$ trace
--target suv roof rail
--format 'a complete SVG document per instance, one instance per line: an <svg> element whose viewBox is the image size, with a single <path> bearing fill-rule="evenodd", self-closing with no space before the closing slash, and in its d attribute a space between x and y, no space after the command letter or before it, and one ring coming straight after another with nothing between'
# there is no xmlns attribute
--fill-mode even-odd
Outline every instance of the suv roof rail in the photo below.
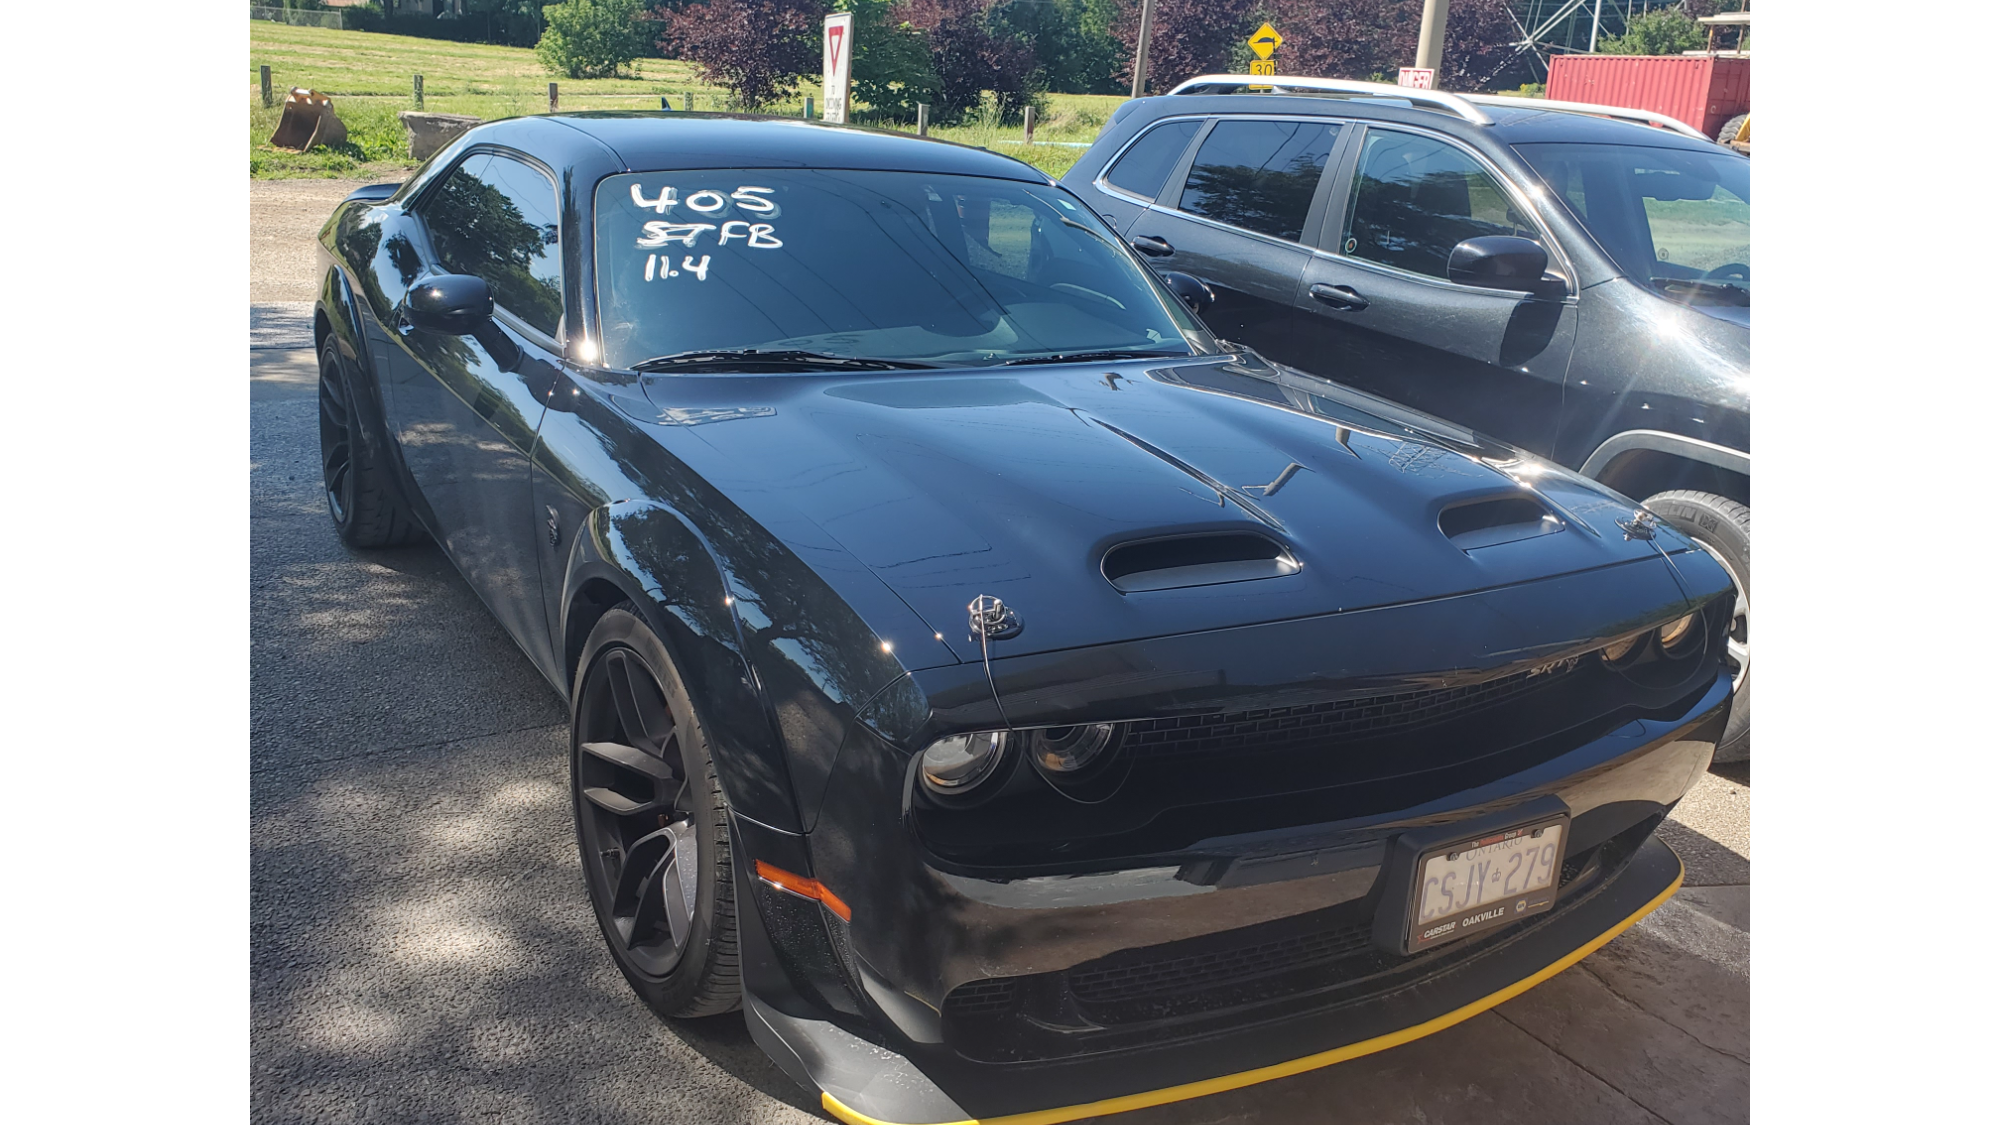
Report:
<svg viewBox="0 0 2000 1125"><path fill-rule="evenodd" d="M1390 84L1330 78L1209 74L1188 79L1169 91L1169 95L1215 93L1254 88L1259 92L1268 90L1274 93L1291 90L1324 92L1399 99L1415 105L1449 112L1473 124L1492 125L1492 118L1465 96L1438 91L1403 87Z"/></svg>
<svg viewBox="0 0 2000 1125"><path fill-rule="evenodd" d="M1458 96L1475 103L1523 109L1585 114L1643 123L1662 127L1694 139L1706 141L1714 140L1680 120L1648 110L1584 103L1498 95L1467 94Z"/></svg>

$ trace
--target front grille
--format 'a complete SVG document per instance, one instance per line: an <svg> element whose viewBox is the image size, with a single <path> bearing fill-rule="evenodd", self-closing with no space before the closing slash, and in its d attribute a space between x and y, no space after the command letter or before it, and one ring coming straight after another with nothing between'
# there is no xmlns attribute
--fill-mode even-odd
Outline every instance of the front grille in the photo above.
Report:
<svg viewBox="0 0 2000 1125"><path fill-rule="evenodd" d="M1174 997L1239 983L1274 974L1323 966L1369 948L1372 934L1367 926L1352 926L1164 959L1120 953L1071 969L1066 975L1069 989L1087 1009L1142 1001L1171 1003Z"/></svg>
<svg viewBox="0 0 2000 1125"><path fill-rule="evenodd" d="M1338 740L1398 733L1452 719L1511 700L1527 692L1557 683L1575 664L1550 672L1522 672L1469 686L1393 693L1306 705L1133 722L1127 725L1124 744L1139 755L1156 758L1214 754L1280 752Z"/></svg>
<svg viewBox="0 0 2000 1125"><path fill-rule="evenodd" d="M946 1010L955 1016L971 1017L1012 1011L1018 1005L1019 978L995 978L971 982L954 989L947 999Z"/></svg>

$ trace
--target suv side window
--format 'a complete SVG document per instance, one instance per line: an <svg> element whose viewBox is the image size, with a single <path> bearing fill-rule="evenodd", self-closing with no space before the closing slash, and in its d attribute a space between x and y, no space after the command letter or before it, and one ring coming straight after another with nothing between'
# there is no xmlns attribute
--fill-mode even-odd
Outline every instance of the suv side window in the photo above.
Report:
<svg viewBox="0 0 2000 1125"><path fill-rule="evenodd" d="M1200 147L1180 195L1178 210L1281 239L1298 241L1340 126L1322 122L1223 119L1217 122Z"/></svg>
<svg viewBox="0 0 2000 1125"><path fill-rule="evenodd" d="M1171 171L1202 124L1200 120L1188 119L1170 122L1154 127L1126 150L1104 177L1108 183L1136 196L1151 199L1157 195Z"/></svg>
<svg viewBox="0 0 2000 1125"><path fill-rule="evenodd" d="M476 154L454 170L421 208L426 228L441 263L451 272L481 277L490 285L496 304L541 332L554 337L563 312L558 207L554 184L540 171L523 162L498 155Z"/></svg>
<svg viewBox="0 0 2000 1125"><path fill-rule="evenodd" d="M1347 255L1438 278L1446 277L1446 263L1452 248L1465 239L1488 235L1515 235L1541 241L1540 231L1514 208L1502 188L1471 155L1451 145L1425 136L1371 128L1365 137L1341 245Z"/></svg>

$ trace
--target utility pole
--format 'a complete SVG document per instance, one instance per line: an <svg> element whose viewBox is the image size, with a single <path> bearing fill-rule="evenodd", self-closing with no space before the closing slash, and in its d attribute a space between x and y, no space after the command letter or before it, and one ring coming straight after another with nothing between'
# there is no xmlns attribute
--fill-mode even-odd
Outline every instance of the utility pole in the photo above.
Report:
<svg viewBox="0 0 2000 1125"><path fill-rule="evenodd" d="M1415 67L1440 70L1447 21L1449 0L1424 0Z"/></svg>
<svg viewBox="0 0 2000 1125"><path fill-rule="evenodd" d="M1597 45L1600 29L1603 0L1596 0L1593 11L1593 19L1588 48L1588 52L1595 53Z"/></svg>
<svg viewBox="0 0 2000 1125"><path fill-rule="evenodd" d="M1138 40L1133 75L1131 96L1136 98L1145 96L1148 51L1154 8L1154 0L1143 0Z"/></svg>

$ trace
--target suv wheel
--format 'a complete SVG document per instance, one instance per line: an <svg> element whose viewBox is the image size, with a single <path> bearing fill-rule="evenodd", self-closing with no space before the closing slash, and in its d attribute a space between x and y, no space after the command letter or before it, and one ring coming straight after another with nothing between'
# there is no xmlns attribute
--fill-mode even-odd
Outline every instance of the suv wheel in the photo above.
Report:
<svg viewBox="0 0 2000 1125"><path fill-rule="evenodd" d="M1734 699L1730 719L1715 756L1717 762L1745 761L1750 756L1750 508L1716 494L1677 490L1659 493L1645 500L1645 506L1670 522L1716 558L1728 574L1737 593L1728 644L1728 657L1734 668Z"/></svg>

